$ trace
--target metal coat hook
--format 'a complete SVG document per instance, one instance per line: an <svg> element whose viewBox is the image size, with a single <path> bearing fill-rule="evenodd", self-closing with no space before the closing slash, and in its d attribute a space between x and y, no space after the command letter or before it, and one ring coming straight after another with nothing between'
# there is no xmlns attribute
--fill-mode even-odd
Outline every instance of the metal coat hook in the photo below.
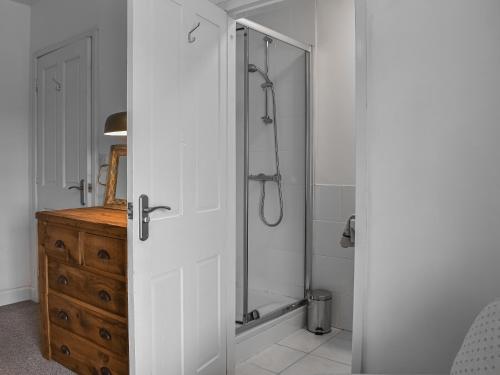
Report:
<svg viewBox="0 0 500 375"><path fill-rule="evenodd" d="M188 42L190 43L194 43L196 41L196 37L194 37L191 35L196 29L200 27L201 23L199 21L191 30L188 34Z"/></svg>
<svg viewBox="0 0 500 375"><path fill-rule="evenodd" d="M56 91L61 91L61 83L54 78L52 78L52 80L55 84L56 86L55 90L56 88Z"/></svg>

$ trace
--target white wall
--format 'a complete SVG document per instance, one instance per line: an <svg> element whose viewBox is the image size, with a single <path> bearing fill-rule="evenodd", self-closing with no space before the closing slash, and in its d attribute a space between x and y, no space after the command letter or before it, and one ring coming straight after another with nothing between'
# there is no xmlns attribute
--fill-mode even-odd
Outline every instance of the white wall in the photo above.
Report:
<svg viewBox="0 0 500 375"><path fill-rule="evenodd" d="M313 228L313 287L331 290L333 294L332 324L337 327L352 330L354 269L354 248L343 249L339 244L347 219L355 213L355 145L354 120L354 0L317 0L316 11L315 86L315 121L314 125L315 143L314 151L315 167L315 202Z"/></svg>
<svg viewBox="0 0 500 375"><path fill-rule="evenodd" d="M30 10L28 6L6 0L0 0L0 166L2 206L3 213L0 217L0 305L12 303L31 298L30 250L29 173L29 139L30 117L29 105L30 23Z"/></svg>
<svg viewBox="0 0 500 375"><path fill-rule="evenodd" d="M315 0L286 0L267 6L258 8L254 10L239 15L239 17L251 19L260 24L304 43L314 45L315 41Z"/></svg>
<svg viewBox="0 0 500 375"><path fill-rule="evenodd" d="M122 137L103 136L104 124L108 115L126 110L127 84L127 0L40 0L32 6L31 41L31 49L32 53L68 39L94 28L98 28L98 50L97 117L96 132L98 145L97 150L101 164L107 162L110 145L119 143L126 144L126 139ZM99 198L97 204L102 204L102 197L103 189L99 186Z"/></svg>
<svg viewBox="0 0 500 375"><path fill-rule="evenodd" d="M413 373L448 372L463 338L475 315L489 302L500 295L500 168L500 125L500 50L497 45L500 38L500 3L496 0L410 0L367 0L367 120L364 129L367 169L362 169L367 183L359 186L369 203L359 211L366 215L368 230L365 234L369 247L361 249L367 266L366 294L357 296L365 303L365 319L363 368L366 373Z"/></svg>
<svg viewBox="0 0 500 375"><path fill-rule="evenodd" d="M344 185L351 186L355 185L355 143L354 120L354 31L354 0L317 0L317 30L315 64L316 73L315 82L316 86L315 161L315 184Z"/></svg>
<svg viewBox="0 0 500 375"><path fill-rule="evenodd" d="M342 249L339 244L346 221L355 211L355 145L354 122L354 0L287 0L274 5L258 9L243 16L298 40L314 46L314 103L314 153L315 169L314 173L313 272L313 288L326 288L333 292L332 324L337 327L352 330L354 263L354 249Z"/></svg>

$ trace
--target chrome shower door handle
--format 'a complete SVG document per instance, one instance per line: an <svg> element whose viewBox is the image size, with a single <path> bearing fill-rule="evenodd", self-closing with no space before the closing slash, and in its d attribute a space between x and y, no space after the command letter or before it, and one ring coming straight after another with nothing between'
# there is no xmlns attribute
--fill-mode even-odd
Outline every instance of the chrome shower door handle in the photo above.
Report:
<svg viewBox="0 0 500 375"><path fill-rule="evenodd" d="M139 208L140 218L139 233L139 237L141 241L146 241L149 237L149 224L151 220L149 214L157 210L161 209L170 211L172 209L168 206L159 206L149 207L149 197L143 193L139 198Z"/></svg>
<svg viewBox="0 0 500 375"><path fill-rule="evenodd" d="M85 180L81 178L80 183L78 186L72 186L68 187L68 191L69 190L75 189L80 191L80 202L82 206L85 206Z"/></svg>

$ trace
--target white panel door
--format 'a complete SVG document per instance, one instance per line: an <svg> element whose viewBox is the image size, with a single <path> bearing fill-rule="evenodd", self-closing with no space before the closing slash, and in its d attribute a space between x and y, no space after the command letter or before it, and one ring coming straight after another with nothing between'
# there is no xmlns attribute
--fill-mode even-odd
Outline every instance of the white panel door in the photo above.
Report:
<svg viewBox="0 0 500 375"><path fill-rule="evenodd" d="M91 38L85 38L42 56L37 61L37 191L38 209L54 209L80 207L87 205L90 196L87 183L90 179L91 138ZM83 198L79 189L81 183L84 187Z"/></svg>
<svg viewBox="0 0 500 375"><path fill-rule="evenodd" d="M235 265L228 261L229 252L235 249L228 244L229 207L233 207L228 194L229 177L228 156L228 99L227 95L228 69L228 20L226 14L207 0L129 0L131 34L129 42L129 157L133 160L129 169L129 199L134 205L133 225L129 226L129 307L131 371L136 374L221 375L226 373L226 322L228 314L226 286L229 272L234 272ZM139 197L143 194L149 196L150 206L169 205L171 210L159 210L150 214L149 237L145 242L139 239L140 214Z"/></svg>

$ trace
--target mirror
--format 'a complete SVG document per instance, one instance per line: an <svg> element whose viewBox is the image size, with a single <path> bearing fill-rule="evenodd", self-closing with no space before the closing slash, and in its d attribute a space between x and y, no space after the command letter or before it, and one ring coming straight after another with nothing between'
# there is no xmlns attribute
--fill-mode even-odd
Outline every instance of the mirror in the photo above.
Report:
<svg viewBox="0 0 500 375"><path fill-rule="evenodd" d="M106 208L126 210L127 206L127 145L113 145L111 147L109 165L105 196L104 201L104 207Z"/></svg>

